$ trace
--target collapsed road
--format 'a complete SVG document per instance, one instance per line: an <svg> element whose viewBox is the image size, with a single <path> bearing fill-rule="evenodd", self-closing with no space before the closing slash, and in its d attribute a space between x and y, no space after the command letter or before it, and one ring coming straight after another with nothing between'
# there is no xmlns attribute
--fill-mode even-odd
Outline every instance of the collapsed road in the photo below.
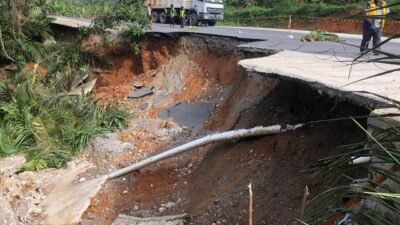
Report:
<svg viewBox="0 0 400 225"><path fill-rule="evenodd" d="M236 129L278 124L285 125L341 117L367 115L369 111L366 106L375 106L385 104L384 100L369 96L348 94L349 89L339 89L335 81L318 77L318 70L311 73L300 65L289 66L286 71L274 59L281 62L289 57L286 53L271 49L249 47L246 39L197 35L148 33L141 45L141 54L135 57L126 45L116 45L111 49L104 49L114 66L108 69L92 68L92 76L97 78L91 94L103 104L113 102L130 111L133 116L127 129L117 133L97 136L66 169L37 172L14 173L24 160L20 158L0 162L4 184L7 191L5 197L8 201L0 203L6 205L8 224L40 224L47 217L43 203L61 181L70 180L74 183L83 183L163 151L207 134ZM313 160L339 152L336 146L363 140L365 135L352 121L340 121L336 123L317 124L283 134L210 144L195 151L177 156L107 182L89 202L82 202L89 207L79 217L80 224L133 224L140 224L140 220L167 221L166 216L173 216L174 224L246 224L248 219L248 184L252 183L254 197L254 224L291 224L300 214L304 187L308 185L312 197L322 191L331 181L316 181L311 174L304 171ZM321 55L298 55L305 58L303 64L328 63ZM323 73L326 78L342 66L331 60L330 70ZM61 212L68 213L68 203L59 204ZM95 38L87 43L88 48L98 44ZM58 224L68 224L72 221L58 222ZM395 93L395 88L384 94ZM366 120L359 120L365 126Z"/></svg>
<svg viewBox="0 0 400 225"><path fill-rule="evenodd" d="M232 37L250 41L252 42L244 46L265 49L288 50L308 53L334 56L355 57L360 54L358 46L360 45L362 37L361 35L353 34L337 33L340 38L344 41L343 43L327 42L300 42L301 37L309 33L309 31L299 30L276 29L264 28L240 27L222 27L218 26L214 27L205 26L193 27L186 27L185 29L177 28L170 28L169 25L161 24L152 24L152 28L150 32L156 32L166 34L180 33L203 34L225 37ZM54 16L53 24L64 28L73 28L89 26L91 25L91 21L87 19L66 17L58 16ZM393 39L393 40L383 46L382 45L382 50L395 54L400 54L400 39Z"/></svg>

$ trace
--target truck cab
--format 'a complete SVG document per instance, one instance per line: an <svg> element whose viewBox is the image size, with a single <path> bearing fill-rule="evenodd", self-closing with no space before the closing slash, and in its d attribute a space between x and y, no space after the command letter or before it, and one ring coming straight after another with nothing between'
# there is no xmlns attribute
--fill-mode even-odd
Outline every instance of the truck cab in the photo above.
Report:
<svg viewBox="0 0 400 225"><path fill-rule="evenodd" d="M200 22L204 22L209 24L210 25L215 25L216 21L221 20L223 20L224 12L224 4L223 0L192 0L192 8L188 15L189 15L189 24L193 25L197 25Z"/></svg>

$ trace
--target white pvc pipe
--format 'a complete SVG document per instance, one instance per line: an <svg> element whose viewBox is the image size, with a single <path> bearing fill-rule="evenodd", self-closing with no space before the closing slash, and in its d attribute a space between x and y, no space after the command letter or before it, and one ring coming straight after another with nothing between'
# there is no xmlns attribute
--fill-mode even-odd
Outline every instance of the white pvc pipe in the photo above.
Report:
<svg viewBox="0 0 400 225"><path fill-rule="evenodd" d="M260 136L267 135L276 134L284 132L288 130L294 130L303 126L303 123L298 125L292 126L288 125L284 130L280 125L275 125L266 127L262 127L262 126L249 129L243 129L230 131L209 135L166 151L151 157L139 162L113 172L108 175L108 179L116 178L137 170L154 163L159 161L173 156L190 150L204 145L220 141L227 140L256 136Z"/></svg>
<svg viewBox="0 0 400 225"><path fill-rule="evenodd" d="M361 157L353 158L351 162L349 163L354 164L362 164L367 163L371 161L371 157L369 156L363 156Z"/></svg>

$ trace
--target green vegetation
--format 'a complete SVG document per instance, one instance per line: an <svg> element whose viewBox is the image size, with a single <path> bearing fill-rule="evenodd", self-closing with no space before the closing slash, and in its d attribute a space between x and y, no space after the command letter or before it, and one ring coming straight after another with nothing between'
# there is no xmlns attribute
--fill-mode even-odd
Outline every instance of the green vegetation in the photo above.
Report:
<svg viewBox="0 0 400 225"><path fill-rule="evenodd" d="M276 1L276 3L264 4L256 4L249 6L240 8L228 5L225 10L225 19L219 23L222 24L229 25L233 24L242 26L255 25L269 27L276 25L287 25L289 16L291 16L293 22L314 22L317 18L335 15L348 16L354 11L359 11L363 9L364 5L363 3L332 4L331 3L315 2L308 3L291 0L284 0L282 1Z"/></svg>
<svg viewBox="0 0 400 225"><path fill-rule="evenodd" d="M53 0L47 2L46 9L49 14L76 17L92 18L102 13L108 13L112 11L112 7L115 5L115 1L107 0Z"/></svg>
<svg viewBox="0 0 400 225"><path fill-rule="evenodd" d="M314 30L316 31L311 31L310 34L308 34L301 38L301 41L311 42L316 41L327 41L336 42L340 42L344 41L337 35L332 33L330 33L324 30Z"/></svg>
<svg viewBox="0 0 400 225"><path fill-rule="evenodd" d="M128 114L111 106L104 108L88 97L74 96L56 95L52 89L46 89L41 82L37 82L39 74L33 74L20 72L15 75L15 84L12 86L6 83L0 83L0 119L1 123L0 132L0 156L5 156L18 153L26 153L28 162L23 169L32 170L43 169L47 167L61 167L68 161L73 154L80 151L83 147L87 145L92 135L123 128L126 124Z"/></svg>
<svg viewBox="0 0 400 225"><path fill-rule="evenodd" d="M0 1L1 10L0 15L0 69L5 66L12 68L8 75L8 79L0 81L0 157L24 153L28 160L23 169L28 170L38 170L50 167L60 167L65 165L71 157L85 147L93 135L124 128L127 124L129 113L110 105L104 107L100 105L92 98L66 94L77 85L77 80L88 79L93 79L90 75L90 65L104 64L99 62L107 60L93 52L89 52L82 48L82 41L91 34L107 34L105 29L120 25L122 20L131 22L123 28L122 36L130 40L135 51L137 51L136 42L143 34L148 25L148 21L142 9L142 2L138 0L121 0L116 2L109 12L103 13L96 17L94 27L83 30L82 35L71 43L55 43L52 39L51 31L49 27L50 19L40 10L48 5L42 0L31 1L13 0Z"/></svg>
<svg viewBox="0 0 400 225"><path fill-rule="evenodd" d="M328 219L331 223L324 224L335 224L347 215L359 224L382 225L392 225L398 218L400 207L400 201L398 193L398 188L400 185L400 150L397 143L400 141L400 127L397 121L389 120L384 117L389 116L398 116L400 113L400 102L386 97L367 92L361 92L381 98L392 103L392 107L395 109L392 114L384 115L374 118L388 128L378 131L374 131L366 130L355 118L350 118L368 137L367 141L348 145L340 147L344 150L342 154L322 159L318 161L312 166L316 172L317 178L325 180L331 178L335 180L331 187L314 197L308 205L308 211L305 221L308 224L320 224ZM391 70L386 70L380 73L355 81L350 84L400 71L400 56L376 49L394 39L400 38L400 33L384 41L379 45L374 48L367 51L353 60L353 63L384 63L398 66ZM380 57L364 60L362 57L374 51L380 53ZM361 163L354 163L354 159L361 159L369 156L371 160L366 160Z"/></svg>
<svg viewBox="0 0 400 225"><path fill-rule="evenodd" d="M354 121L370 138L368 142L360 143L344 146L347 150L343 154L319 160L316 165L319 169L318 177L325 179L333 177L336 181L336 185L328 189L317 196L308 204L309 213L305 221L309 224L319 224L329 218L339 222L347 214L355 221L359 224L382 225L389 225L393 224L393 217L388 217L388 215L398 215L400 204L396 189L400 183L399 165L400 157L400 150L393 144L400 140L400 134L398 128L390 124L391 128L372 134L363 128L357 121L353 119ZM350 163L355 159L368 156L372 158L372 161L356 164ZM398 102L396 102L394 107L398 107ZM387 123L383 118L381 123ZM364 179L368 173L368 178Z"/></svg>
<svg viewBox="0 0 400 225"><path fill-rule="evenodd" d="M40 12L40 8L41 4L32 2L26 4L16 1L7 0L0 3L2 10L0 14L0 62L14 62L21 63L26 62L27 59L40 60L41 55L43 55L41 41L50 37L49 19Z"/></svg>
<svg viewBox="0 0 400 225"><path fill-rule="evenodd" d="M144 9L142 0L119 0L113 7L111 11L107 12L97 15L94 19L94 25L90 29L91 32L97 34L104 35L106 29L122 26L121 37L130 41L133 54L138 54L139 50L137 43L144 33L144 30L150 29L150 25L147 13Z"/></svg>

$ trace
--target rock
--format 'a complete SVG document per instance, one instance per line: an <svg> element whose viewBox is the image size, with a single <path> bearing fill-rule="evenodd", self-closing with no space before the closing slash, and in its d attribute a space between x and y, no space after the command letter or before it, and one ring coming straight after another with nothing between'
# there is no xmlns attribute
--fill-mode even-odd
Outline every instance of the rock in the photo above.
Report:
<svg viewBox="0 0 400 225"><path fill-rule="evenodd" d="M21 156L15 156L11 157L8 157L0 160L0 173L6 173L6 172L10 173L14 173L18 171L19 171L22 166L26 161L25 157Z"/></svg>
<svg viewBox="0 0 400 225"><path fill-rule="evenodd" d="M78 182L83 182L87 179L85 177L81 177L83 178L80 178Z"/></svg>
<svg viewBox="0 0 400 225"><path fill-rule="evenodd" d="M176 128L164 129L166 128L159 129L155 131L155 134L160 137L175 136L184 132L184 129L180 127L174 127Z"/></svg>
<svg viewBox="0 0 400 225"><path fill-rule="evenodd" d="M158 72L157 70L152 70L154 71L151 71L150 75L151 73L151 76L155 76Z"/></svg>
<svg viewBox="0 0 400 225"><path fill-rule="evenodd" d="M143 83L136 82L132 85L136 88L139 89L145 86L144 85Z"/></svg>
<svg viewBox="0 0 400 225"><path fill-rule="evenodd" d="M164 204L164 207L168 209L174 207L176 204L172 202L167 202L169 203Z"/></svg>
<svg viewBox="0 0 400 225"><path fill-rule="evenodd" d="M26 171L24 172L18 174L18 175L21 180L29 181L33 181L35 178L35 174L31 171Z"/></svg>
<svg viewBox="0 0 400 225"><path fill-rule="evenodd" d="M153 98L153 104L156 105L163 101L164 100L169 96L169 94L167 90L162 90L156 94Z"/></svg>
<svg viewBox="0 0 400 225"><path fill-rule="evenodd" d="M153 87L145 87L147 88L143 88L132 93L127 97L129 98L140 98L148 95L153 94Z"/></svg>
<svg viewBox="0 0 400 225"><path fill-rule="evenodd" d="M40 215L41 215L42 212L42 208L38 207L34 207L31 211L32 215L36 217Z"/></svg>
<svg viewBox="0 0 400 225"><path fill-rule="evenodd" d="M134 150L135 148L135 146L133 144L126 142L121 144L124 152L131 151L129 150Z"/></svg>
<svg viewBox="0 0 400 225"><path fill-rule="evenodd" d="M159 209L159 213L160 212L162 213L166 211L166 208L164 207L160 207Z"/></svg>
<svg viewBox="0 0 400 225"><path fill-rule="evenodd" d="M85 96L89 93L91 92L97 81L97 78L94 79L77 87L72 89L71 91L66 94L68 95L81 95Z"/></svg>
<svg viewBox="0 0 400 225"><path fill-rule="evenodd" d="M80 73L80 74L75 76L71 84L70 88L73 89L74 89L84 81L90 74L89 68L85 67L84 68L84 73Z"/></svg>
<svg viewBox="0 0 400 225"><path fill-rule="evenodd" d="M0 218L1 224L13 225L17 225L17 218L8 201L2 196L0 196Z"/></svg>
<svg viewBox="0 0 400 225"><path fill-rule="evenodd" d="M119 135L116 133L109 134L103 135L98 135L93 138L90 143L85 150L86 156L88 158L97 165L99 166L98 171L100 173L107 173L107 169L110 161L112 161L123 153L127 152L123 147L131 147L126 144L121 143Z"/></svg>
<svg viewBox="0 0 400 225"><path fill-rule="evenodd" d="M32 198L25 197L25 199L21 202L16 210L16 212L20 221L26 222L33 209L35 206L32 202Z"/></svg>
<svg viewBox="0 0 400 225"><path fill-rule="evenodd" d="M54 225L65 224L72 224L77 223L81 220L82 214L86 211L90 204L91 198L96 195L107 178L107 176L103 176L94 179L90 179L83 183L77 183L76 181L79 175L88 170L92 165L88 163L83 163L70 170L69 168L68 174L59 178L59 179L55 181L56 185L50 192L44 201L42 201L40 205L43 209L42 215L46 215L42 219L42 224Z"/></svg>
<svg viewBox="0 0 400 225"><path fill-rule="evenodd" d="M145 110L149 107L149 103L142 103L140 104L139 104L137 108L141 110Z"/></svg>
<svg viewBox="0 0 400 225"><path fill-rule="evenodd" d="M165 84L170 92L181 92L183 88L183 84L182 77L180 73L167 72L164 76L165 78Z"/></svg>

